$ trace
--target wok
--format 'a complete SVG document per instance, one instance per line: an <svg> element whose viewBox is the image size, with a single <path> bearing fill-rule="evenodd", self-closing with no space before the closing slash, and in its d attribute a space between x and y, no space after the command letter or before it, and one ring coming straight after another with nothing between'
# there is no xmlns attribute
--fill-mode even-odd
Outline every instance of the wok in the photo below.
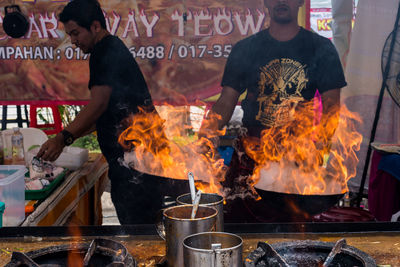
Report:
<svg viewBox="0 0 400 267"><path fill-rule="evenodd" d="M152 193L159 192L165 196L169 196L174 199L183 194L189 192L189 184L188 180L170 178L168 177L160 176L151 174L147 174L147 178L152 180L149 182L154 185L154 192Z"/></svg>
<svg viewBox="0 0 400 267"><path fill-rule="evenodd" d="M309 218L314 215L321 213L327 210L336 204L344 195L344 193L340 194L322 195L305 195L285 193L264 190L256 188L255 189L262 199L256 202L259 202L256 209L260 210L261 208L265 209L267 208L272 209L281 214L281 217L292 218Z"/></svg>

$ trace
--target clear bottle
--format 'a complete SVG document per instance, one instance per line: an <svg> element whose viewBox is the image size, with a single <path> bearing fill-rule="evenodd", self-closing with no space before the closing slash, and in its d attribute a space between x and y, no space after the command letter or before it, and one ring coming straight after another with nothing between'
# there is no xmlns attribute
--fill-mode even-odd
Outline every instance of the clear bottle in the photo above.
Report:
<svg viewBox="0 0 400 267"><path fill-rule="evenodd" d="M12 164L17 165L25 165L24 149L23 142L23 136L18 127L14 127L16 128L13 128L13 134L11 138L12 146Z"/></svg>
<svg viewBox="0 0 400 267"><path fill-rule="evenodd" d="M0 165L3 165L4 163L4 150L3 135L1 131L0 132Z"/></svg>

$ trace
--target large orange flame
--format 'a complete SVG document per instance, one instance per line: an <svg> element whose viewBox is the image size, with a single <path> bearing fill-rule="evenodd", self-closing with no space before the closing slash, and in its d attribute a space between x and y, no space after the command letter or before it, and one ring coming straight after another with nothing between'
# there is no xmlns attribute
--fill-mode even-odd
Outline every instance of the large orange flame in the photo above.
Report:
<svg viewBox="0 0 400 267"><path fill-rule="evenodd" d="M339 111L335 111L327 116L326 115L322 121L315 123L315 103L311 102L296 108L296 112L292 113L293 119L284 126L263 130L261 140L248 139L244 141L246 151L256 162L255 170L250 183L254 186L263 190L299 194L339 194L347 191L347 181L355 176L355 172L358 161L355 151L359 150L362 139L362 135L355 130L355 123L360 123L362 119L356 114L351 112L344 106Z"/></svg>
<svg viewBox="0 0 400 267"><path fill-rule="evenodd" d="M320 121L316 120L315 103L312 102L296 106L296 112L292 112L292 120L285 125L264 130L260 139L248 138L243 141L246 152L256 163L254 173L250 179L250 185L270 191L301 194L335 194L347 192L347 181L355 176L356 166L358 162L355 152L361 148L362 136L355 129L355 123L361 123L360 117L356 114L351 112L344 106L338 111L334 112ZM160 113L161 117L155 112L147 112L143 110L132 116L130 126L119 136L119 141L129 152L125 153L124 161L132 167L143 172L162 177L177 179L186 179L189 171L193 172L196 180L196 187L206 193L218 193L224 196L224 192L220 183L224 180L226 169L222 160L218 158L212 139L225 133L216 131L219 117L212 114L204 122L207 126L203 125L202 129L213 129L208 132L198 133L206 138L198 138L194 135L186 134L191 128L181 121L182 115L170 114L178 111L174 108L169 108ZM184 109L178 112L188 112Z"/></svg>
<svg viewBox="0 0 400 267"><path fill-rule="evenodd" d="M223 159L217 159L212 142L206 138L198 138L193 135L188 134L189 127L184 126L181 120L182 116L178 116L172 113L178 111L172 109L164 109L159 115L155 112L145 112L142 108L139 113L131 117L131 121L130 125L119 137L119 141L125 149L131 151L124 154L124 160L133 168L142 172L163 177L177 179L187 179L188 172L190 171L194 174L196 181L196 187L207 193L222 193L222 188L220 183L224 178L225 171ZM207 153L198 152L206 147ZM167 118L166 121L160 117Z"/></svg>

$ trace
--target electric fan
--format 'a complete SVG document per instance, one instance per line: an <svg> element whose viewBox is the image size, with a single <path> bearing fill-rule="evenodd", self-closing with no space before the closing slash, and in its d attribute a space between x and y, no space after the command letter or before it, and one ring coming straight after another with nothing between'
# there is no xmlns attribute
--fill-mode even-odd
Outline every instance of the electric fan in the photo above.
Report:
<svg viewBox="0 0 400 267"><path fill-rule="evenodd" d="M383 81L388 92L397 105L400 107L400 31L398 27L393 31L392 31L386 40L382 53L381 61L382 73L384 73L386 68L387 68L387 64L391 64L389 65L386 81ZM389 62L389 55L392 48L391 58ZM395 35L395 40L392 39Z"/></svg>

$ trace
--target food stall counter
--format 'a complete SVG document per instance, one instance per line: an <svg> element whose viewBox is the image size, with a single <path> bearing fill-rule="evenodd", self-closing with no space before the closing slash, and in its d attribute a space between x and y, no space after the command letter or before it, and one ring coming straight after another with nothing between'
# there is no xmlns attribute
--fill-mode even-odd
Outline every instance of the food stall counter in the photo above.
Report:
<svg viewBox="0 0 400 267"><path fill-rule="evenodd" d="M101 204L101 195L107 183L107 177L108 165L102 154L97 153L95 154L90 154L89 159L83 166L76 170L67 174L62 182L48 197L41 201L28 201L29 205L35 206L35 210L25 218L20 226L55 226L64 225L70 223L77 225L101 225L102 221Z"/></svg>

